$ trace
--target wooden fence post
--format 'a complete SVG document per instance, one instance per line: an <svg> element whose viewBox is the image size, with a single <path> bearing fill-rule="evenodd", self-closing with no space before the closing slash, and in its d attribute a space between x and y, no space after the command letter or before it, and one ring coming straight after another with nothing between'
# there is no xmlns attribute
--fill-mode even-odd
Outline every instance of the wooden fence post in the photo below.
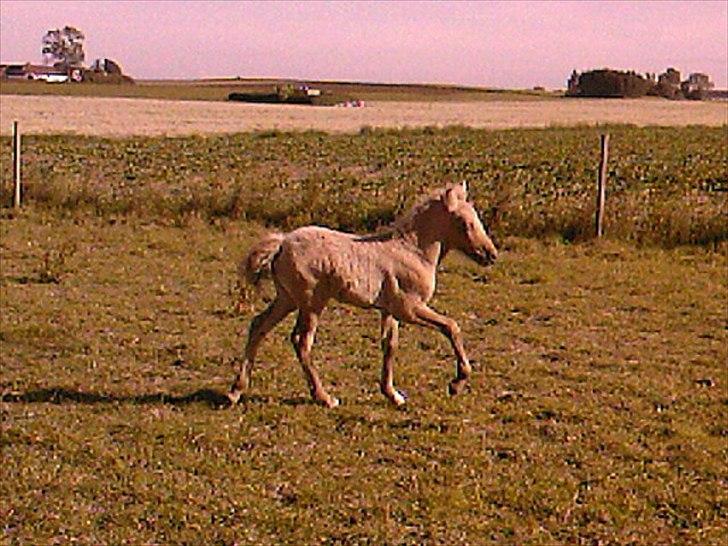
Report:
<svg viewBox="0 0 728 546"><path fill-rule="evenodd" d="M21 205L21 137L18 125L18 121L13 121L12 139L13 153L13 170L14 192L14 207L18 209Z"/></svg>
<svg viewBox="0 0 728 546"><path fill-rule="evenodd" d="M597 188L596 217L596 237L599 238L603 235L603 224L606 188L607 168L609 141L609 133L600 135L600 142L601 156L598 175Z"/></svg>

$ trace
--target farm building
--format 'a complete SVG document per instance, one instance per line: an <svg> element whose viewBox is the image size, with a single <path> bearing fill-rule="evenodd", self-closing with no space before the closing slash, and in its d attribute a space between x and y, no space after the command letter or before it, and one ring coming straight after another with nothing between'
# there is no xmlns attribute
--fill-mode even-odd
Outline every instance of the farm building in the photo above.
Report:
<svg viewBox="0 0 728 546"><path fill-rule="evenodd" d="M45 81L51 83L61 83L69 81L80 81L82 77L82 72L78 69L69 69L43 65L34 65L30 63L22 64L8 64L0 67L0 72L3 78L21 80L32 80Z"/></svg>
<svg viewBox="0 0 728 546"><path fill-rule="evenodd" d="M102 72L108 74L115 74L122 75L122 70L118 63L110 59L104 58L100 58L95 60L89 69L95 72Z"/></svg>
<svg viewBox="0 0 728 546"><path fill-rule="evenodd" d="M689 75L688 79L681 83L681 90L685 97L699 99L705 98L707 94L714 86L713 82L711 82L708 75L701 73L693 73Z"/></svg>

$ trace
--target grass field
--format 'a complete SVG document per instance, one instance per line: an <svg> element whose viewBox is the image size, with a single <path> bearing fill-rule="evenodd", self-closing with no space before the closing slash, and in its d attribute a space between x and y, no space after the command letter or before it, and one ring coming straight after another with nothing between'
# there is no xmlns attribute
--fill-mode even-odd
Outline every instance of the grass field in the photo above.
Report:
<svg viewBox="0 0 728 546"><path fill-rule="evenodd" d="M25 209L7 209L10 198L9 138L0 140L0 290L1 542L9 544L304 544L719 545L728 541L728 373L726 171L725 127L646 128L613 126L494 131L471 129L365 130L352 134L262 132L187 138L32 135L24 138ZM468 391L455 399L445 395L455 362L447 341L415 327L403 327L394 381L409 396L406 409L393 409L379 393L379 329L377 313L333 305L324 315L313 353L331 393L344 403L332 412L311 404L288 338L292 318L275 330L261 349L252 388L239 406L226 408L225 397L250 318L263 307L268 291L239 310L235 267L251 240L267 228L286 229L312 222L363 232L387 223L426 191L446 180L466 180L498 241L502 257L488 270L451 255L443 265L433 306L460 322L475 369ZM605 241L590 241L598 133L606 128L612 136Z"/></svg>
<svg viewBox="0 0 728 546"><path fill-rule="evenodd" d="M394 410L378 392L378 320L375 314L336 306L325 315L314 354L332 391L344 404L332 412L309 403L302 376L287 342L290 321L275 331L262 349L253 387L243 404L231 409L221 407L250 312L235 315L234 262L258 228L242 222L192 222L182 229L136 220L67 218L32 209L2 221L2 471L0 503L3 543L14 544L607 544L723 544L728 537L726 485L726 373L726 256L697 248L639 250L614 243L569 245L511 238L504 242L501 263L486 271L454 257L446 261L434 305L460 321L476 368L469 392L452 400L444 393L454 362L446 342L414 327L404 328L396 372L397 384L410 396L406 410Z"/></svg>
<svg viewBox="0 0 728 546"><path fill-rule="evenodd" d="M364 130L357 134L332 135L319 132L287 133L274 131L209 137L111 139L69 136L28 136L24 139L26 195L34 202L69 214L80 208L102 217L132 215L183 223L190 217L246 219L287 229L313 222L353 230L371 230L390 222L411 200L446 180L468 180L475 199L496 235L552 237L573 241L590 237L593 231L595 174L598 163L599 132L611 132L606 230L610 238L667 246L686 244L716 245L728 239L725 215L728 196L726 127L644 128L615 126L527 130L490 131L460 128L399 131ZM0 150L0 200L7 205L12 199L10 143L6 137Z"/></svg>

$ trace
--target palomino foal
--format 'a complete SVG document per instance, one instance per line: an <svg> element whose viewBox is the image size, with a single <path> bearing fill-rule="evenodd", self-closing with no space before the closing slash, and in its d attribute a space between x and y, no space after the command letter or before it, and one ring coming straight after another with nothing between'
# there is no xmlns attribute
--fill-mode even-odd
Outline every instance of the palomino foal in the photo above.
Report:
<svg viewBox="0 0 728 546"><path fill-rule="evenodd" d="M240 266L240 275L254 284L266 273L271 273L277 294L268 308L254 318L250 326L245 356L228 397L234 405L248 386L259 344L272 328L294 310L298 310L298 317L290 338L315 401L330 408L338 406L338 400L327 393L311 360L311 351L320 315L330 299L365 308L380 309L383 362L380 386L383 394L397 407L406 401L393 385L393 358L398 345L398 324L402 321L440 330L449 340L457 358L456 376L449 384L450 395L461 392L472 370L464 349L460 329L455 321L433 310L427 304L434 294L437 266L450 249L459 250L481 265L490 265L497 257L497 251L467 196L467 189L464 183L447 187L415 207L395 223L391 232L383 235L356 235L314 226L306 226L285 234L277 233L267 235L254 244Z"/></svg>

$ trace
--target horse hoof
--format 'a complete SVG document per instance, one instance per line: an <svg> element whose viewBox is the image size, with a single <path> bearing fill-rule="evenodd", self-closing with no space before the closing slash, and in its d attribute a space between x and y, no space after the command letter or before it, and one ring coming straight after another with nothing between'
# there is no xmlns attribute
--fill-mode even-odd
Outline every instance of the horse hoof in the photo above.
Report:
<svg viewBox="0 0 728 546"><path fill-rule="evenodd" d="M448 386L448 392L450 396L454 396L462 393L465 387L466 381L464 380L455 380L450 382Z"/></svg>
<svg viewBox="0 0 728 546"><path fill-rule="evenodd" d="M227 395L227 397L230 402L230 406L235 406L238 402L242 394L242 390L235 389L230 391Z"/></svg>
<svg viewBox="0 0 728 546"><path fill-rule="evenodd" d="M332 409L340 405L340 400L334 397L328 397L327 399L323 400L320 401L321 404L326 407L330 409Z"/></svg>
<svg viewBox="0 0 728 546"><path fill-rule="evenodd" d="M400 392L395 390L391 395L387 395L387 397L393 405L397 407L403 407L406 403L406 399Z"/></svg>

